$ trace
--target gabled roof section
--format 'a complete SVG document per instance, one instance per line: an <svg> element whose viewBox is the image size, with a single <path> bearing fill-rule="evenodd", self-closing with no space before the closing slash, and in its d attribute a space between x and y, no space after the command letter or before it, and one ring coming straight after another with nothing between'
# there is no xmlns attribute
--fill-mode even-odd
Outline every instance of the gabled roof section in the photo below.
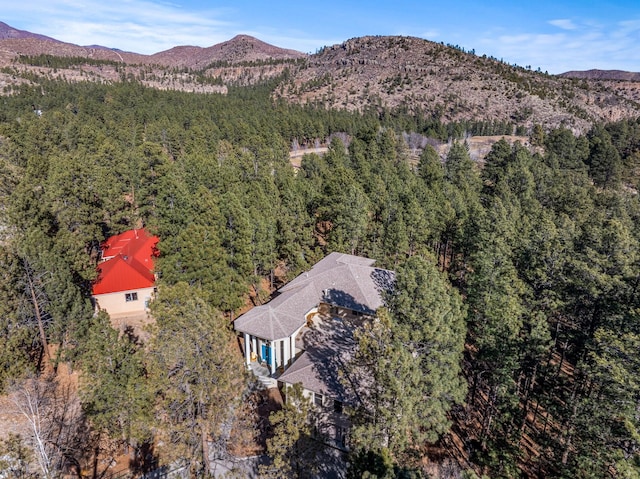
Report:
<svg viewBox="0 0 640 479"><path fill-rule="evenodd" d="M93 285L91 294L95 295L153 287L155 281L154 272L154 260L158 255L157 245L158 237L151 235L144 229L128 230L121 234L108 238L101 246L103 260L98 266L98 276Z"/></svg>
<svg viewBox="0 0 640 479"><path fill-rule="evenodd" d="M350 360L356 345L354 334L355 329L361 327L361 320L350 320L338 318L325 318L316 322L316 327L305 332L303 338L305 352L300 355L291 366L278 377L278 381L290 384L301 383L305 389L327 395L332 398L348 404L355 404L356 400L351 392L343 383L340 376L344 371L344 367Z"/></svg>
<svg viewBox="0 0 640 479"><path fill-rule="evenodd" d="M245 332L264 339L274 340L288 337L305 324L305 314L318 304L319 291L311 284L292 292L281 293L268 303L254 308L235 320L234 326L237 331Z"/></svg>
<svg viewBox="0 0 640 479"><path fill-rule="evenodd" d="M373 315L377 309L383 305L382 292L393 288L394 272L373 267L375 260L341 253L331 253L312 267L310 271L303 273L277 291L277 295L267 304L254 308L234 321L234 329L268 340L276 340L288 337L305 324L305 314L322 302Z"/></svg>
<svg viewBox="0 0 640 479"><path fill-rule="evenodd" d="M286 285L282 287L280 291L285 292L293 291L311 283L321 294L317 300L330 304L373 315L377 309L383 305L382 292L392 289L395 276L392 271L372 267L376 260L340 253L333 252L312 267L309 272L303 273Z"/></svg>
<svg viewBox="0 0 640 479"><path fill-rule="evenodd" d="M101 246L102 258L105 261L113 257L120 255L127 257L133 257L138 261L143 263L151 257L157 257L156 245L158 242L158 237L150 235L144 228L129 230L117 235L112 236L103 242Z"/></svg>

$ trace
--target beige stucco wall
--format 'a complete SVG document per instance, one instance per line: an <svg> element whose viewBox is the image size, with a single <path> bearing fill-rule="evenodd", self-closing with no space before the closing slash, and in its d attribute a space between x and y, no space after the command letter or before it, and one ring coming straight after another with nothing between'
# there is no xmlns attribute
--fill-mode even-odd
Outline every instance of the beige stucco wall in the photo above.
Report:
<svg viewBox="0 0 640 479"><path fill-rule="evenodd" d="M121 314L125 313L129 314L133 314L145 312L145 302L153 297L154 287L140 289L104 294L94 296L97 309L104 310L111 315ZM138 297L137 301L126 301L124 296L128 293L137 293Z"/></svg>

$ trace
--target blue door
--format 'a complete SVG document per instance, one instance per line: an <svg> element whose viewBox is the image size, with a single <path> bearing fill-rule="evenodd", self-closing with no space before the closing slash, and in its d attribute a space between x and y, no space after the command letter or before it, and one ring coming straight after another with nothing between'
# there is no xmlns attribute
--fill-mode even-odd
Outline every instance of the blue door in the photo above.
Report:
<svg viewBox="0 0 640 479"><path fill-rule="evenodd" d="M261 355L264 362L266 362L269 366L271 363L271 350L270 346L263 344L262 345L262 355Z"/></svg>

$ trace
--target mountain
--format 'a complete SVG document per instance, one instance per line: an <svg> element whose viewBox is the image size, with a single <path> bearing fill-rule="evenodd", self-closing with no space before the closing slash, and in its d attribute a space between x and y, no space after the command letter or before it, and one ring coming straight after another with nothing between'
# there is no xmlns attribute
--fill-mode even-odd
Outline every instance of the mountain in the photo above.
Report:
<svg viewBox="0 0 640 479"><path fill-rule="evenodd" d="M273 46L248 35L239 35L230 40L207 48L188 46L179 46L150 56L150 62L173 67L186 67L196 69L200 69L215 63L221 63L236 64L250 62L258 62L270 60L293 60L307 58L306 54L293 50L285 49Z"/></svg>
<svg viewBox="0 0 640 479"><path fill-rule="evenodd" d="M306 58L306 54L292 50L280 48L246 35L239 35L226 42L206 48L194 46L180 46L151 55L144 55L95 45L81 46L22 31L20 35L7 33L8 38L0 39L0 67L12 69L11 73L0 73L0 88L31 81L34 74L43 75L49 78L63 78L69 81L85 81L89 80L110 82L119 81L123 78L133 78L152 88L181 90L202 93L225 93L229 83L246 84L256 83L281 74L288 64ZM36 58L42 54L62 59L49 65L45 59ZM4 24L7 32L18 31ZM80 58L89 60L81 63Z"/></svg>
<svg viewBox="0 0 640 479"><path fill-rule="evenodd" d="M0 66L8 66L17 56L24 55L36 56L41 55L48 55L64 57L80 57L110 61L122 61L130 63L140 62L144 55L119 51L98 45L86 46L81 46L60 41L50 37L22 30L15 29L7 24L0 22Z"/></svg>
<svg viewBox="0 0 640 479"><path fill-rule="evenodd" d="M175 68L187 68L198 70L217 63L233 64L274 60L293 60L306 58L306 54L293 50L280 48L266 43L247 35L239 35L228 41L206 48L194 46L178 46L168 50L150 55L133 53L98 45L83 46L67 43L42 35L15 29L0 21L0 49L5 57L14 58L20 55L48 55L66 57L81 57L94 59L118 61L129 64L149 64Z"/></svg>
<svg viewBox="0 0 640 479"><path fill-rule="evenodd" d="M14 29L5 24L0 24L0 68L0 87L8 88L17 83L32 82L34 77L63 78L67 81L119 81L123 78L134 79L149 87L204 93L225 93L229 85L251 85L275 78L283 78L274 91L274 97L290 102L316 105L331 109L399 111L445 122L477 121L502 123L519 126L521 132L530 130L536 124L549 128L564 126L576 132L586 132L594 123L640 116L640 82L636 74L625 72L570 72L557 76L512 65L454 47L414 37L392 36L371 36L356 38L323 49L312 55L277 47L246 35L239 35L228 41L208 47L179 46L149 56L98 46L83 47ZM60 56L60 61L23 57Z"/></svg>
<svg viewBox="0 0 640 479"><path fill-rule="evenodd" d="M628 81L640 82L640 72L631 72L619 70L606 70L592 69L585 71L569 71L561 74L558 76L569 78L593 80L605 80Z"/></svg>
<svg viewBox="0 0 640 479"><path fill-rule="evenodd" d="M530 70L456 48L414 37L359 37L325 49L313 56L292 76L288 86L277 91L279 96L289 101L321 104L329 108L345 108L355 110L373 107L399 109L439 119L446 122L479 119L491 121L509 121L528 128L536 124L552 127L563 125L578 131L585 131L593 122L613 120L640 115L640 105L610 89L586 81L582 82Z"/></svg>
<svg viewBox="0 0 640 479"><path fill-rule="evenodd" d="M617 70L603 70L594 69L585 71L571 71L560 74L560 77L580 80L585 81L594 88L605 89L615 92L616 95L636 103L640 105L640 72L632 72Z"/></svg>
<svg viewBox="0 0 640 479"><path fill-rule="evenodd" d="M37 34L22 30L16 29L6 24L7 23L0 22L0 40L13 39L35 38L37 39L51 41L57 41L52 38L42 35Z"/></svg>

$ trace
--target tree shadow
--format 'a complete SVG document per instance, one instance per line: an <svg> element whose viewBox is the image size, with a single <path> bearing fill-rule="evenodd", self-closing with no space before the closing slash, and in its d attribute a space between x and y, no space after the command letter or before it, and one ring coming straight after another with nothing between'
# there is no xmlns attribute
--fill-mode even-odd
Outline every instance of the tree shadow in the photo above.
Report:
<svg viewBox="0 0 640 479"><path fill-rule="evenodd" d="M355 311L372 316L376 314L376 310L365 304L359 301L350 294L340 289L334 288L324 290L323 294L322 301L328 304ZM370 290L369 293L376 293L384 300L387 295L392 292L395 287L395 272L388 270L376 268L371 272L370 278L372 281L374 291L371 291L367 282L363 282L360 286L363 290Z"/></svg>
<svg viewBox="0 0 640 479"><path fill-rule="evenodd" d="M305 350L313 364L313 370L319 382L325 386L325 394L332 399L336 399L350 406L355 406L358 401L358 387L347 374L347 366L357 346L354 334L357 329L363 326L364 321L376 315L376 311L359 301L350 294L344 291L336 289L330 289L325 291L323 302L358 313L354 315L346 312L321 318L310 331L305 334L303 340ZM372 271L371 276L377 292L385 301L386 295L391 294L395 286L395 275L393 271L376 268Z"/></svg>
<svg viewBox="0 0 640 479"><path fill-rule="evenodd" d="M391 293L395 290L396 284L395 272L390 270L375 268L371 275L371 277L380 295L384 299L387 294Z"/></svg>
<svg viewBox="0 0 640 479"><path fill-rule="evenodd" d="M129 462L129 470L135 475L146 474L157 469L158 467L158 457L154 449L154 444L147 442L137 447L132 458Z"/></svg>
<svg viewBox="0 0 640 479"><path fill-rule="evenodd" d="M375 311L370 307L358 301L350 294L338 289L327 289L323 291L322 302L326 303L330 305L369 315L374 315Z"/></svg>

